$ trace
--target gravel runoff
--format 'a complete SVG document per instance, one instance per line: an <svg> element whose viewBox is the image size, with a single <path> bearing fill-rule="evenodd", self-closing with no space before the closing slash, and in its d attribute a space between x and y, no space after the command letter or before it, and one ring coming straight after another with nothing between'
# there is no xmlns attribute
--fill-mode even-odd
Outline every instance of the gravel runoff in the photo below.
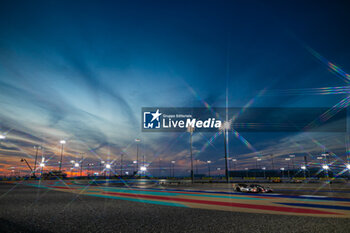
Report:
<svg viewBox="0 0 350 233"><path fill-rule="evenodd" d="M36 188L22 185L0 184L0 232L77 232L186 232L264 232L268 233L279 232L318 232L350 232L350 220L339 218L323 218L260 214L255 214L186 208L157 205L120 200L87 196Z"/></svg>

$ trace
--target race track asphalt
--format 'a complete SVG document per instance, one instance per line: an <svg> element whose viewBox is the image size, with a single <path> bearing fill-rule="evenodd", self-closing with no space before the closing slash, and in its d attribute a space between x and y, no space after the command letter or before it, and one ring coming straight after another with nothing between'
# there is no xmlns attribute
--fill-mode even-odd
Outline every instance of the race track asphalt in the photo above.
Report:
<svg viewBox="0 0 350 233"><path fill-rule="evenodd" d="M82 195L66 192L61 192L48 189L43 189L22 185L6 184L0 183L0 232L119 232L245 232L262 232L271 233L276 232L280 233L285 232L350 232L350 222L348 218L326 218L246 213L176 207L148 204L123 200L112 199Z"/></svg>

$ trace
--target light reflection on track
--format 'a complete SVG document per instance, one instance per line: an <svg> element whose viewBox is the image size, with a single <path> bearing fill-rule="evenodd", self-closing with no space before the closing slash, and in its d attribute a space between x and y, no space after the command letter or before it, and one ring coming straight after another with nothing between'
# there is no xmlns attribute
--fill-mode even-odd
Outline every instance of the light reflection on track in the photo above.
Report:
<svg viewBox="0 0 350 233"><path fill-rule="evenodd" d="M42 183L34 181L29 181L24 184L43 188L85 195L140 202L144 203L183 207L229 211L255 213L279 214L290 215L327 217L335 217L350 218L350 198L338 198L307 196L294 196L278 194L253 194L190 190L183 190L148 188L101 186L79 185L69 182L63 183L60 181L54 181Z"/></svg>

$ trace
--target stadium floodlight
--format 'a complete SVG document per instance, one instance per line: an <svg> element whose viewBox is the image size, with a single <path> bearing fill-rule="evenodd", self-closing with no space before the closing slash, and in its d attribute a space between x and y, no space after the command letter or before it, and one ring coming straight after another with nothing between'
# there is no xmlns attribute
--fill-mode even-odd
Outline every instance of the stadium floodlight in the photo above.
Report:
<svg viewBox="0 0 350 233"><path fill-rule="evenodd" d="M40 167L45 167L45 164L44 163L40 163Z"/></svg>
<svg viewBox="0 0 350 233"><path fill-rule="evenodd" d="M0 134L0 140L6 139L6 136L2 134Z"/></svg>
<svg viewBox="0 0 350 233"><path fill-rule="evenodd" d="M230 130L231 128L231 121L226 121L222 124L221 129L222 130Z"/></svg>
<svg viewBox="0 0 350 233"><path fill-rule="evenodd" d="M321 167L325 170L328 170L329 168L329 166L328 165L324 165Z"/></svg>
<svg viewBox="0 0 350 233"><path fill-rule="evenodd" d="M301 166L302 171L303 170L306 170L306 166Z"/></svg>
<svg viewBox="0 0 350 233"><path fill-rule="evenodd" d="M145 166L141 166L140 169L142 171L147 171L147 168Z"/></svg>
<svg viewBox="0 0 350 233"><path fill-rule="evenodd" d="M76 162L73 160L69 161L73 164Z"/></svg>
<svg viewBox="0 0 350 233"><path fill-rule="evenodd" d="M64 140L60 140L61 148L61 153L59 166L59 170L60 172L62 168L62 164L63 154L64 144L66 144L66 141Z"/></svg>
<svg viewBox="0 0 350 233"><path fill-rule="evenodd" d="M134 160L133 163L136 164L137 162L138 161Z"/></svg>
<svg viewBox="0 0 350 233"><path fill-rule="evenodd" d="M288 158L285 158L286 161L290 161L292 159Z"/></svg>
<svg viewBox="0 0 350 233"><path fill-rule="evenodd" d="M282 168L279 169L282 171L284 171L286 169L282 167Z"/></svg>
<svg viewBox="0 0 350 233"><path fill-rule="evenodd" d="M106 168L109 169L111 168L111 165L110 164L106 164Z"/></svg>
<svg viewBox="0 0 350 233"><path fill-rule="evenodd" d="M74 165L74 167L79 167L79 163L76 162Z"/></svg>
<svg viewBox="0 0 350 233"><path fill-rule="evenodd" d="M225 121L219 129L223 131L224 145L224 149L225 167L225 172L226 182L229 183L229 179L228 162L227 147L228 139L226 135L227 135L227 130L228 132L231 128L231 121Z"/></svg>
<svg viewBox="0 0 350 233"><path fill-rule="evenodd" d="M175 164L175 161L171 161L172 164Z"/></svg>
<svg viewBox="0 0 350 233"><path fill-rule="evenodd" d="M346 167L349 171L350 169L350 164L347 164Z"/></svg>

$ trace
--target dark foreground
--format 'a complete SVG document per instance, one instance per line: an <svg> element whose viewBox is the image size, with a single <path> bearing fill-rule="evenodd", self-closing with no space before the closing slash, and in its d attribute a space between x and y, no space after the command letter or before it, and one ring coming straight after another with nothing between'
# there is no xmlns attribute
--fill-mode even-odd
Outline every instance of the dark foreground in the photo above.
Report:
<svg viewBox="0 0 350 233"><path fill-rule="evenodd" d="M322 218L259 214L254 214L185 208L164 206L127 201L94 197L31 187L22 185L0 184L0 232L266 232L270 233L277 232L349 232L350 222L348 218Z"/></svg>

